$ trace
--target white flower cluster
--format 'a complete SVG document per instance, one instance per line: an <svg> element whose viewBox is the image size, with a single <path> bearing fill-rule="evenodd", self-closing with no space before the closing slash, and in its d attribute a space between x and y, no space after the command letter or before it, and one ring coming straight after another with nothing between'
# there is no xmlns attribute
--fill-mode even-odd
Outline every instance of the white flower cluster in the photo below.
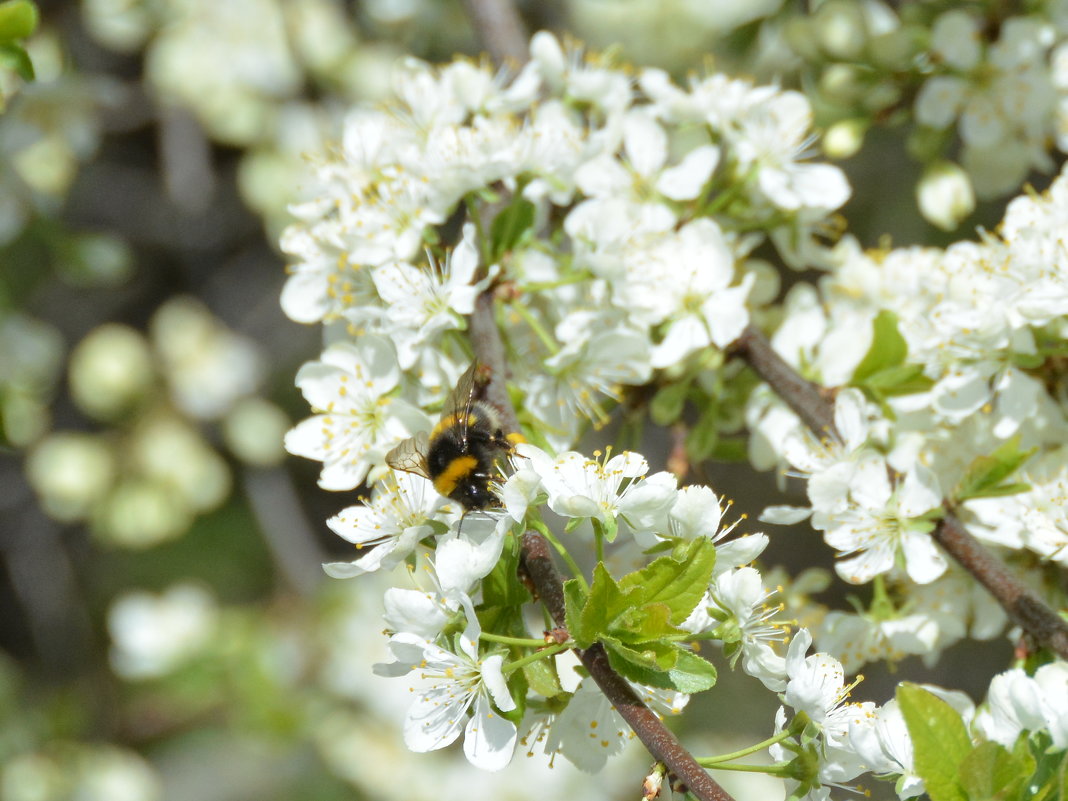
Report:
<svg viewBox="0 0 1068 801"><path fill-rule="evenodd" d="M851 583L877 582L877 602L858 614L832 612L823 619L816 636L819 646L840 657L851 672L870 661L920 654L929 664L961 637L991 638L1003 632L1008 618L988 594L947 560L928 535L949 503L978 539L1000 551L1040 593L1056 593L1043 576L1043 563L1064 564L1068 558L1068 523L1063 508L1068 482L1063 442L1068 431L1059 366L1068 318L1068 258L1062 246L1068 177L1062 174L1042 196L1031 194L1013 200L997 233L944 249L916 248L864 253L849 239L839 244L818 290L802 285L791 291L784 305L785 317L772 342L785 359L825 386L856 385L838 391L835 418L838 440L817 442L780 402L760 392L751 397L747 418L757 434L751 442L751 457L760 466L784 465L806 477L809 508L774 507L766 510L764 520L787 523L808 517L842 559L835 565L840 576ZM997 484L976 489L972 483L985 464L1010 465ZM871 357L897 348L901 358L875 379L869 371Z"/></svg>
<svg viewBox="0 0 1068 801"><path fill-rule="evenodd" d="M520 673L531 661L552 658L556 646L489 629L488 595L514 576L518 537L530 527L551 535L540 514L599 549L594 585L607 595L605 544L657 549L716 543L706 582L673 626L673 634L718 642L783 702L776 756L802 765L818 742L803 795L814 799L866 772L897 776L902 798L922 792L904 722L894 706L849 703L845 675L868 659L936 651L967 633L992 637L1004 623L937 550L929 534L974 457L1017 435L1022 449L1063 438L1058 408L1043 383L1026 371L1041 361L1061 317L1054 202L1016 203L1000 237L949 249L865 254L849 239L829 251L818 237L850 191L837 168L804 162L811 114L804 96L714 75L679 89L655 69L633 78L596 58L567 54L551 36L539 33L531 43L532 61L510 80L462 60L439 70L409 61L397 81L398 105L351 113L340 148L314 165L319 187L282 239L294 261L281 303L295 321L324 324L328 343L320 359L302 367L296 381L316 413L288 433L287 449L324 463L319 484L331 490L371 487L371 500L342 510L328 525L357 548L355 558L326 565L331 576L350 577L423 562L420 586L387 590L385 605L393 660L375 671L414 682L403 735L413 751L437 750L463 737L467 759L488 771L505 767L519 743L598 769L627 734L589 678L546 701ZM789 262L829 267L821 295L801 284L789 294L775 344L787 359L826 385L858 384L837 394L838 442L815 442L785 407L756 391L749 406L755 463L789 465L808 476L810 508L771 512L779 520L808 516L842 557L838 573L853 584L891 579L931 595L913 619L889 601L869 616L827 615L815 637L833 653L807 654L814 638L803 628L783 654L784 627L754 561L768 541L762 534L720 542L723 507L711 489L685 487L631 451L591 459L571 450L585 423L604 420L601 404L625 385L643 385L656 367L669 377L735 340L749 323L749 306L771 296L764 274L748 256L766 240ZM481 293L493 292L521 421L544 448L519 445L496 511L460 516L425 477L391 471L385 457L402 440L432 428L430 418L470 357L464 331ZM638 693L664 714L683 709L686 693L636 685ZM703 659L679 645L687 659L687 680L700 683ZM441 247L460 210L469 215L451 250ZM1039 554L1057 553L1047 541L1017 532ZM1045 503L1052 508L1060 473L1053 469ZM667 631L662 610L642 625ZM986 509L994 536L1011 536ZM508 575L483 583L508 558ZM592 593L572 558L576 586Z"/></svg>
<svg viewBox="0 0 1068 801"><path fill-rule="evenodd" d="M592 461L572 451L555 458L531 446L522 449L521 466L501 490L509 517L458 517L424 478L387 471L384 455L401 440L431 427L423 408L438 402L456 380L464 355L461 333L480 293L492 285L507 288L503 331L510 346L531 356L512 365L532 429L560 448L571 445L586 421L604 416L599 404L622 384L643 384L654 367L671 367L709 346L726 347L749 322L746 301L756 280L743 260L764 238L752 221L759 221L791 259L817 248L813 233L850 192L837 168L803 163L812 113L802 95L713 76L680 90L658 71L644 72L636 86L625 72L565 52L550 35L534 38L531 63L509 82L465 61L438 70L410 61L397 80L398 107L351 113L339 152L318 164L319 195L294 210L300 221L285 233L282 246L295 260L281 303L294 320L327 324L329 344L319 360L302 367L296 382L318 413L289 432L288 450L323 462L321 486L342 491L373 481L371 501L341 511L328 525L360 551L354 560L326 565L331 576L346 577L392 568L418 556L429 535L440 534L427 565L430 590L392 588L385 597L394 662L378 668L385 675L418 675L420 684L405 727L406 743L417 752L441 748L464 734L465 751L473 763L493 771L507 764L519 739L594 769L621 745L626 728L587 680L560 715L527 698L518 718L503 649L480 637L478 582L493 570L512 527L542 500L555 513L615 538L621 530L648 546L663 536L685 539L716 535L722 511L710 489L682 489L667 472L647 477L648 463L635 453ZM784 663L768 642L779 635L755 569L742 567L762 550L766 539L753 536L722 547L714 583L686 626L700 635L732 619L747 667L775 686L785 684ZM458 207L489 201L503 208L488 230L468 222L457 245L443 256L421 255ZM638 688L665 712L682 710L686 696ZM559 219L560 238L544 241L531 238L534 223ZM588 738L592 720L603 720L602 738Z"/></svg>
<svg viewBox="0 0 1068 801"><path fill-rule="evenodd" d="M1068 99L1065 69L1068 46L1062 41L1067 30L1054 13L1046 20L1040 15L1012 17L1000 22L997 39L988 43L983 40L984 19L973 9L954 8L942 14L933 25L929 53L933 74L923 84L914 102L917 123L936 129L945 129L956 122L963 145L962 161L981 197L992 197L1013 191L1033 168L1049 172L1053 164L1047 149L1048 140L1055 135L1058 148L1065 151L1064 116Z"/></svg>
<svg viewBox="0 0 1068 801"><path fill-rule="evenodd" d="M517 709L503 650L481 637L478 582L494 569L511 529L524 521L531 502L537 500L573 524L585 523L647 545L668 537L686 542L703 536L718 540L731 529L721 529L722 505L711 489L694 486L678 489L670 473L649 474L646 459L629 451L609 458L589 459L571 451L554 458L533 446L520 445L517 470L501 488L507 515L474 514L436 540L433 556L425 555L422 589L394 587L386 591L385 606L393 662L375 666L380 675L410 678L414 696L404 724L405 743L414 751L436 750L464 736L464 752L474 765L491 771L508 765L518 742L532 752L538 745L548 754L559 752L584 769L598 770L628 739L626 726L588 678L577 685L565 709L554 713L533 695L523 699L524 716L517 720L505 714ZM783 697L785 704L814 722L834 756L820 761L819 782L842 783L872 769L847 736L850 726L874 725L880 710L873 704L848 704L842 664L827 654L806 655L813 640L803 629L784 658L772 646L785 638L758 571L748 564L768 545L766 535L746 535L717 545L715 569L704 597L682 627L696 638L735 642L745 670ZM425 478L391 474L368 505L351 506L330 521L331 528L369 552L350 562L327 565L330 575L348 577L390 567L413 555L425 537L455 520ZM687 704L688 696L635 685L639 694L661 714L679 714ZM781 746L783 756L793 746Z"/></svg>
<svg viewBox="0 0 1068 801"><path fill-rule="evenodd" d="M837 564L841 577L859 584L886 573L905 574L916 584L927 584L941 577L947 566L926 535L945 498L952 499L975 458L1010 442L1042 452L1024 467L1030 492L966 500L964 508L975 515L974 533L987 542L1017 550L1027 548L1047 559L1064 561L1068 532L1060 507L1065 466L1062 445L1068 430L1056 377L1045 378L1061 350L1068 311L1068 258L1060 244L1068 198L1068 177L1061 176L1043 197L1025 196L1012 201L998 235L956 244L945 250L912 248L866 254L848 239L836 247L832 272L823 279L819 295L809 286L796 287L785 302L786 316L772 343L791 364L806 365L812 378L829 386L852 383L871 347L879 315L890 311L918 383L907 392L883 397L881 409L855 388L839 392L836 419L841 445L818 443L800 432L796 417L763 396L753 398L749 421L763 433L754 443L754 460L768 467L778 459L809 476L808 490L813 523L846 560ZM783 521L799 517L778 509L771 518Z"/></svg>
<svg viewBox="0 0 1068 801"><path fill-rule="evenodd" d="M463 60L440 69L408 61L395 82L400 104L386 109L360 109L349 114L340 148L317 165L314 199L293 208L300 221L285 232L281 245L293 260L281 304L294 321L328 323L340 339L372 333L390 341L405 379L400 395L417 403L441 397L467 359L456 341L478 293L491 281L508 289L503 333L514 350L530 357L516 364L513 378L525 397L525 408L557 448L569 448L586 419L602 419L601 403L623 385L645 384L653 368L677 366L699 350L731 343L750 320L745 303L757 280L745 258L768 234L790 261L810 261L823 251L814 235L850 193L838 168L803 162L810 139L811 111L803 95L714 75L679 89L662 72L647 69L635 82L625 72L564 51L549 34L537 34L531 45L532 61L510 81ZM437 243L437 230L463 203L476 210L493 199L503 207L486 231L470 226L447 259L423 257L423 248ZM333 353L303 375L301 385L316 408L325 409L323 394L312 388L329 364L344 372ZM349 486L359 484L378 451L373 447L365 455L349 450ZM328 446L309 429L290 446L308 456ZM559 231L557 238L533 240L530 228L552 220ZM399 386L374 388L377 397ZM395 443L404 431L387 432Z"/></svg>

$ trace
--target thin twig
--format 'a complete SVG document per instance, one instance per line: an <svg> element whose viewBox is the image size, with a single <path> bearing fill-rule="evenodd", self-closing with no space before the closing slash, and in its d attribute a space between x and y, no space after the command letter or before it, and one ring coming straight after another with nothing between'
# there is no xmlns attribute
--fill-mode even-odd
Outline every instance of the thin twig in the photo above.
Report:
<svg viewBox="0 0 1068 801"><path fill-rule="evenodd" d="M497 65L511 64L520 65L528 60L527 42L528 38L524 24L511 0L465 0L464 3L467 14L482 47L486 50Z"/></svg>
<svg viewBox="0 0 1068 801"><path fill-rule="evenodd" d="M1004 562L986 548L969 532L947 503L947 514L932 533L936 541L949 553L991 593L1013 621L1037 641L1068 661L1068 624L1047 605L1038 594L1021 584Z"/></svg>
<svg viewBox="0 0 1068 801"><path fill-rule="evenodd" d="M744 359L763 380L768 383L778 396L786 402L812 432L821 437L839 438L834 422L833 408L821 388L805 379L774 350L765 335L750 324L731 346L730 351Z"/></svg>
<svg viewBox="0 0 1068 801"><path fill-rule="evenodd" d="M289 474L279 466L265 469L246 468L240 473L244 489L267 545L281 576L302 596L311 597L325 577L321 564L328 559L318 544L314 532L302 512L298 495Z"/></svg>
<svg viewBox="0 0 1068 801"><path fill-rule="evenodd" d="M1013 622L1021 627L1036 641L1068 660L1068 625L1034 592L1023 585L1010 571L1004 562L986 548L970 533L956 516L951 506L947 504L945 516L932 533L933 538L998 601ZM754 370L817 436L838 436L833 421L833 408L817 386L805 380L775 352L767 338L751 325L732 346L732 352L746 361Z"/></svg>
<svg viewBox="0 0 1068 801"><path fill-rule="evenodd" d="M469 334L476 357L482 363L491 368L491 380L486 389L487 400L497 408L502 416L502 423L508 432L520 432L520 426L506 388L508 369L503 344L497 327L494 306L494 292L492 288L480 294L476 301L476 311L468 318Z"/></svg>

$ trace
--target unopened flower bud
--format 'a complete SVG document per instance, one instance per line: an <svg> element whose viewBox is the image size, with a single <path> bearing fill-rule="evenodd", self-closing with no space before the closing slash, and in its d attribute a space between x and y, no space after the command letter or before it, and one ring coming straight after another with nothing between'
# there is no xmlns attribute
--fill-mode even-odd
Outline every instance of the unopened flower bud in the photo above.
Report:
<svg viewBox="0 0 1068 801"><path fill-rule="evenodd" d="M155 379L151 355L146 341L136 330L124 325L110 323L98 327L82 340L71 355L69 370L70 389L73 399L86 414L101 420L112 420L127 412L146 396Z"/></svg>
<svg viewBox="0 0 1068 801"><path fill-rule="evenodd" d="M277 464L286 456L283 444L284 436L291 424L285 414L275 405L259 397L252 397L239 401L223 420L223 433L228 447L239 459L251 465L265 467Z"/></svg>
<svg viewBox="0 0 1068 801"><path fill-rule="evenodd" d="M823 51L834 59L852 60L860 56L867 42L868 33L861 5L851 0L830 0L820 6L815 16L816 28L815 33Z"/></svg>
<svg viewBox="0 0 1068 801"><path fill-rule="evenodd" d="M841 120L833 124L828 128L823 137L823 149L829 158L844 159L849 158L856 154L863 144L868 125L864 119L855 118L853 119Z"/></svg>
<svg viewBox="0 0 1068 801"><path fill-rule="evenodd" d="M99 514L94 516L94 529L99 536L112 544L134 548L146 548L180 536L192 524L192 513L187 503L166 484L146 479L129 479L120 484L107 500Z"/></svg>
<svg viewBox="0 0 1068 801"><path fill-rule="evenodd" d="M973 212L976 204L973 186L966 172L957 164L946 161L929 164L917 186L917 200L922 216L935 226L947 231L955 229L959 223Z"/></svg>
<svg viewBox="0 0 1068 801"><path fill-rule="evenodd" d="M68 522L84 518L94 504L104 496L111 484L115 470L114 459L110 449L101 437L83 433L66 432L49 435L30 454L27 464L28 479L40 497L42 506L49 515L61 521Z"/></svg>

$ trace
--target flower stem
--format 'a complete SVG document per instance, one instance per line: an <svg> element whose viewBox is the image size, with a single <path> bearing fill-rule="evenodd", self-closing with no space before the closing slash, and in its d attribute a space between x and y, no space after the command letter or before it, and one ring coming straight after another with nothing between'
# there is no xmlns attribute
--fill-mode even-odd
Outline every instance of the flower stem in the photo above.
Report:
<svg viewBox="0 0 1068 801"><path fill-rule="evenodd" d="M565 642L549 645L531 653L526 656L511 662L506 663L502 667L502 672L507 675L526 665L551 656L574 647L574 643L569 640Z"/></svg>
<svg viewBox="0 0 1068 801"><path fill-rule="evenodd" d="M720 763L739 758L758 752L786 739L791 736L791 731L787 729L776 735L761 742L738 751L712 757L698 758L697 761L704 767L720 767Z"/></svg>
<svg viewBox="0 0 1068 801"><path fill-rule="evenodd" d="M739 772L744 772L761 773L772 776L776 776L787 777L789 774L787 770L788 765L740 765L724 763L725 764L717 764L709 767L716 770L725 770ZM703 760L698 760L699 763Z"/></svg>
<svg viewBox="0 0 1068 801"><path fill-rule="evenodd" d="M542 324L530 311L523 303L517 301L510 304L509 308L517 313L527 324L550 353L555 355L559 351L559 347L554 338Z"/></svg>
<svg viewBox="0 0 1068 801"><path fill-rule="evenodd" d="M546 644L543 639L511 637L484 631L480 633L480 639L487 641L522 647L543 648Z"/></svg>

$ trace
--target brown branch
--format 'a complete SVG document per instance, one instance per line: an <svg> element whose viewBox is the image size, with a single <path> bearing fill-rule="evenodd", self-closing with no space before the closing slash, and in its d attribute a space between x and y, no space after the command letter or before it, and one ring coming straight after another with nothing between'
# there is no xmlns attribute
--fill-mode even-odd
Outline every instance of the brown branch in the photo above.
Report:
<svg viewBox="0 0 1068 801"><path fill-rule="evenodd" d="M469 19L481 45L490 55L495 64L500 65L511 63L517 65L525 63L528 59L527 45L528 39L524 24L511 0L464 0L464 5Z"/></svg>
<svg viewBox="0 0 1068 801"><path fill-rule="evenodd" d="M1031 637L1063 658L1068 660L1068 625L1037 594L1026 587L1012 574L1004 562L982 545L965 527L947 502L945 516L932 533L933 538L998 601L1013 622L1023 628ZM730 350L746 361L754 370L817 436L838 436L833 421L833 408L819 387L804 379L775 352L767 338L750 324Z"/></svg>
<svg viewBox="0 0 1068 801"><path fill-rule="evenodd" d="M839 438L835 425L832 405L820 387L805 379L774 350L765 335L750 324L730 347L730 352L743 358L750 366L801 419L808 428L819 437Z"/></svg>
<svg viewBox="0 0 1068 801"><path fill-rule="evenodd" d="M1005 563L983 546L965 527L947 502L945 517L932 533L936 541L948 552L992 594L1013 621L1037 641L1068 661L1068 624L1046 604L1038 594L1021 584L1009 570Z"/></svg>
<svg viewBox="0 0 1068 801"><path fill-rule="evenodd" d="M680 780L696 798L718 801L732 801L732 797L700 766L663 723L638 697L628 683L611 668L606 652L600 642L577 654L591 676L612 703L613 707L628 724L656 760L663 763L672 774ZM560 626L565 625L564 600L561 577L553 564L548 543L539 533L528 531L522 539L522 563L554 620Z"/></svg>

